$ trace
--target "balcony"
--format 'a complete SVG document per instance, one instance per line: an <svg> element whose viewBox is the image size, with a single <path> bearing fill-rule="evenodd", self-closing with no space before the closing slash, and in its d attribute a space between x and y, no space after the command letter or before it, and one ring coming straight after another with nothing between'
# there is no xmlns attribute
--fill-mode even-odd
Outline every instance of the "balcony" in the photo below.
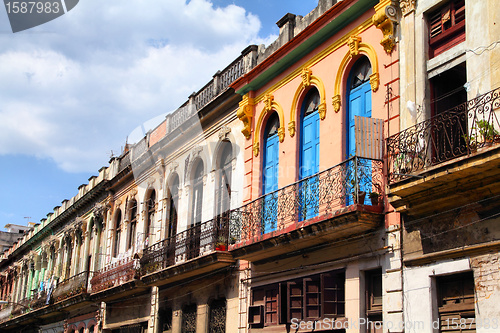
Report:
<svg viewBox="0 0 500 333"><path fill-rule="evenodd" d="M492 195L500 193L498 168L500 164L500 125L497 113L500 107L500 88L498 88L409 128L387 139L389 194L389 201L398 211L410 213L417 216L431 212L437 207L445 209L473 200L483 199L485 194Z"/></svg>
<svg viewBox="0 0 500 333"><path fill-rule="evenodd" d="M56 303L78 295L85 294L87 293L88 272L86 271L75 275L58 283L56 287L52 293L51 297L54 303Z"/></svg>
<svg viewBox="0 0 500 333"><path fill-rule="evenodd" d="M92 279L90 280L91 290L92 294L103 292L103 291L127 284L139 278L138 264L139 266L138 259L126 258L113 263L94 273Z"/></svg>
<svg viewBox="0 0 500 333"><path fill-rule="evenodd" d="M228 217L218 216L209 221L194 226L177 234L176 236L168 238L145 249L142 257L140 261L141 267L141 280L147 284L152 283L160 284L165 283L171 283L186 278L216 270L233 264L235 261L230 254L226 252L228 244Z"/></svg>
<svg viewBox="0 0 500 333"><path fill-rule="evenodd" d="M347 238L370 231L380 226L383 220L383 208L379 200L383 195L383 165L382 161L353 157L340 164L307 178L265 195L231 212L230 221L230 242L235 244L230 246L230 250L236 258L254 261L258 261L285 255L290 255L295 252L343 238ZM376 193L380 196L368 205L368 193Z"/></svg>

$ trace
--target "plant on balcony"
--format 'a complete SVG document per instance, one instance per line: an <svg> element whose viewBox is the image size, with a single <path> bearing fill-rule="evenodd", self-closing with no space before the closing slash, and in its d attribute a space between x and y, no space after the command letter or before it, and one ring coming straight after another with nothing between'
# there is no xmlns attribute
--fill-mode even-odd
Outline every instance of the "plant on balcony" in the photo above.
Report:
<svg viewBox="0 0 500 333"><path fill-rule="evenodd" d="M478 120L476 124L476 128L479 133L483 139L483 143L490 143L497 139L499 135L499 133L489 121L485 120Z"/></svg>
<svg viewBox="0 0 500 333"><path fill-rule="evenodd" d="M373 206L378 206L379 204L379 200L380 194L377 192L370 192L369 195L369 197Z"/></svg>
<svg viewBox="0 0 500 333"><path fill-rule="evenodd" d="M215 245L215 250L220 251L225 251L226 249L226 241L225 237L221 236L220 235Z"/></svg>
<svg viewBox="0 0 500 333"><path fill-rule="evenodd" d="M353 202L356 204L364 204L364 201L366 196L366 192L364 191L360 191L359 187L359 183L357 179L355 178L351 180L351 184L353 188L352 197L353 195Z"/></svg>

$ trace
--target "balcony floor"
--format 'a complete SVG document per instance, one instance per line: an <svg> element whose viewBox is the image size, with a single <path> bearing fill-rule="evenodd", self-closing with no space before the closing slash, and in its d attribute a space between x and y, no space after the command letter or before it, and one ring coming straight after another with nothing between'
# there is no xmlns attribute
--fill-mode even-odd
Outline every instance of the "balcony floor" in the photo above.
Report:
<svg viewBox="0 0 500 333"><path fill-rule="evenodd" d="M323 215L303 221L295 223L286 228L278 230L242 241L234 245L230 245L229 249L235 258L256 262L270 259L341 239L347 238L374 230L382 225L384 220L383 211L383 207L379 206L359 205L351 205L331 213Z"/></svg>
<svg viewBox="0 0 500 333"><path fill-rule="evenodd" d="M225 251L216 251L205 255L203 255L187 261L179 263L162 270L142 276L141 281L146 285L152 285L159 286L174 283L178 281L184 280L203 274L215 271L221 268L227 267L236 263L236 261L230 253Z"/></svg>
<svg viewBox="0 0 500 333"><path fill-rule="evenodd" d="M390 184L388 193L389 201L399 212L407 213L415 217L419 217L453 208L461 205L500 194L500 145L490 147L486 147L469 156L465 156L434 166L412 174L407 179Z"/></svg>

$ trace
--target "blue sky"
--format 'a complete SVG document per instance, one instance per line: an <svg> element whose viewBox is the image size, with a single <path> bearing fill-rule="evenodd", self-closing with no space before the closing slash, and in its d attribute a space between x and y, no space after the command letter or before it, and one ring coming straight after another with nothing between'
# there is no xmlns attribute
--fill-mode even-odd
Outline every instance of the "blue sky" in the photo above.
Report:
<svg viewBox="0 0 500 333"><path fill-rule="evenodd" d="M165 114L179 107L193 91L197 91L212 78L213 74L227 65L249 44L268 44L276 38L279 31L275 23L288 12L306 16L317 4L317 0L148 0L114 0L98 1L81 1L73 10L50 22L22 32L12 33L5 10L0 7L0 173L1 177L0 206L0 228L9 223L25 225L28 220L38 222L63 201L75 195L79 185L87 183L90 176L98 174L97 170L107 165L111 154L119 154L127 137L133 137L134 129L144 123L159 123Z"/></svg>

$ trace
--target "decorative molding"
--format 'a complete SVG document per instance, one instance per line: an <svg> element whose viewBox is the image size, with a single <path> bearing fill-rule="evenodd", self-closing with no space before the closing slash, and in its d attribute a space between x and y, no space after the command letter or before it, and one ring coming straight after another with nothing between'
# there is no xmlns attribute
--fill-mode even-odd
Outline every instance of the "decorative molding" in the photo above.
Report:
<svg viewBox="0 0 500 333"><path fill-rule="evenodd" d="M327 103L323 102L318 105L318 111L320 118L320 120L324 120L326 116L326 104Z"/></svg>
<svg viewBox="0 0 500 333"><path fill-rule="evenodd" d="M378 90L380 82L379 75L379 74L380 73L376 72L370 75L370 85L373 92L375 92Z"/></svg>
<svg viewBox="0 0 500 333"><path fill-rule="evenodd" d="M259 140L261 135L261 131L263 126L263 121L266 115L270 110L274 110L278 115L280 126L278 129L278 135L281 143L284 139L285 129L284 131L285 126L284 121L284 113L281 105L276 102L271 94L267 94L265 101L264 99L265 106L259 116L256 126L254 136L254 142L253 147L254 155L257 156L259 152Z"/></svg>
<svg viewBox="0 0 500 333"><path fill-rule="evenodd" d="M259 142L257 141L255 141L253 145L253 150L254 156L258 156L259 152Z"/></svg>
<svg viewBox="0 0 500 333"><path fill-rule="evenodd" d="M376 13L372 16L372 21L375 26L383 32L383 38L380 43L384 48L387 54L391 53L396 45L395 38L394 28L397 21L397 8L391 4L391 2L387 0L382 0L379 4L375 6Z"/></svg>
<svg viewBox="0 0 500 333"><path fill-rule="evenodd" d="M222 140L227 139L228 136L231 131L231 128L229 126L223 125L220 129L218 133L219 140Z"/></svg>
<svg viewBox="0 0 500 333"><path fill-rule="evenodd" d="M417 0L400 0L400 8L403 16L406 16L411 13L415 11L416 1Z"/></svg>
<svg viewBox="0 0 500 333"><path fill-rule="evenodd" d="M359 45L361 42L361 37L354 35L352 36L350 36L347 41L347 45L349 46L349 50L351 57L354 57L358 55L359 53Z"/></svg>
<svg viewBox="0 0 500 333"><path fill-rule="evenodd" d="M278 133L279 141L281 144L284 140L285 136L285 129L284 127L280 127L279 129L278 127Z"/></svg>
<svg viewBox="0 0 500 333"><path fill-rule="evenodd" d="M293 120L289 122L288 127L289 133L291 137L294 137L296 129L295 126L295 120L294 122Z"/></svg>
<svg viewBox="0 0 500 333"><path fill-rule="evenodd" d="M332 98L332 103L334 110L336 113L340 111L342 103L341 98L342 77L348 74L345 71L349 63L353 60L350 51L347 51L339 67L335 81L334 90L334 95ZM372 70L372 74L370 77L370 81L374 83L371 86L374 92L378 90L379 79L378 58L376 53L373 47L369 44L361 42L358 46L358 51L363 54L367 56L371 64Z"/></svg>
<svg viewBox="0 0 500 333"><path fill-rule="evenodd" d="M136 196L137 194L138 193L136 188L132 189L130 192L130 196L131 198Z"/></svg>
<svg viewBox="0 0 500 333"><path fill-rule="evenodd" d="M203 147L201 146L196 146L192 148L191 153L193 160L200 155L203 149Z"/></svg>
<svg viewBox="0 0 500 333"><path fill-rule="evenodd" d="M290 121L288 127L289 133L292 138L296 132L296 121L300 121L300 119L297 119L296 112L297 110L301 110L301 106L298 105L300 97L305 93L308 86L314 86L318 91L320 98L320 103L318 106L318 111L321 120L324 120L326 116L326 92L325 87L323 83L320 78L313 75L311 69L304 68L301 73L308 72L309 74L309 81L307 85L305 83L303 79L295 93L292 103L292 107L290 113Z"/></svg>
<svg viewBox="0 0 500 333"><path fill-rule="evenodd" d="M307 87L311 84L311 80L312 70L311 70L308 68L304 67L302 70L302 75L301 73L302 80L302 84L306 87Z"/></svg>
<svg viewBox="0 0 500 333"><path fill-rule="evenodd" d="M179 165L179 163L174 161L175 162L172 162L170 163L169 168L170 172L176 172L177 169Z"/></svg>
<svg viewBox="0 0 500 333"><path fill-rule="evenodd" d="M237 112L237 116L243 123L244 127L242 131L241 131L248 140L251 136L251 124L253 116L254 110L255 101L246 94L243 97L239 104L239 108Z"/></svg>
<svg viewBox="0 0 500 333"><path fill-rule="evenodd" d="M264 101L265 106L264 108L264 112L268 112L272 110L273 107L274 97L273 95L268 93L269 94L266 94Z"/></svg>
<svg viewBox="0 0 500 333"><path fill-rule="evenodd" d="M336 94L338 95L333 96L332 99L332 104L335 112L338 113L340 111L341 103L341 99L340 95Z"/></svg>

